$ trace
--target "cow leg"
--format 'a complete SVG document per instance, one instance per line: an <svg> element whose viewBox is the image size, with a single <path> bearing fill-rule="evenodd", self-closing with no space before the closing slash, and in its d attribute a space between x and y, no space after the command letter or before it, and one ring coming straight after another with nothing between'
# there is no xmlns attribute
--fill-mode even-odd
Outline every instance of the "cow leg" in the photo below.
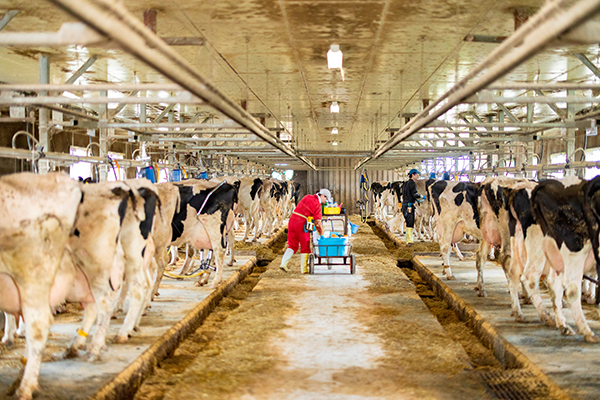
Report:
<svg viewBox="0 0 600 400"><path fill-rule="evenodd" d="M216 272L211 285L211 288L216 288L222 282L224 258L225 253L225 249L217 245L215 253L215 262Z"/></svg>
<svg viewBox="0 0 600 400"><path fill-rule="evenodd" d="M4 312L4 316L5 320L4 335L1 341L2 343L8 346L12 346L14 342L14 338L16 334L17 328L17 323L16 317L12 314Z"/></svg>
<svg viewBox="0 0 600 400"><path fill-rule="evenodd" d="M518 250L518 256L514 254L513 259L518 258L519 263L526 259L521 280L524 289L539 315L542 322L549 326L556 326L556 323L548 312L542 301L539 288L539 282L546 267L546 260L543 252L539 251L543 237L540 227L531 227L527 237L524 241L519 240L512 243L512 248ZM552 285L548 285L550 292L554 291Z"/></svg>
<svg viewBox="0 0 600 400"><path fill-rule="evenodd" d="M184 275L188 274L188 273L191 268L193 264L193 258L196 252L196 249L192 246L188 244L187 246L186 244L186 258L183 265L179 275Z"/></svg>
<svg viewBox="0 0 600 400"><path fill-rule="evenodd" d="M16 399L32 399L32 393L38 388L38 379L41 366L43 351L46 344L51 324L53 319L49 302L49 293L44 293L45 290L33 284L33 287L19 287L23 303L22 310L26 327L26 362L20 385L16 393Z"/></svg>
<svg viewBox="0 0 600 400"><path fill-rule="evenodd" d="M127 246L126 257L126 280L129 281L129 305L127 313L115 341L117 343L125 343L133 331L136 324L144 310L144 306L149 298L151 285L148 272L154 255L154 245L152 240L148 239L145 243L136 241ZM142 247L145 253L142 256Z"/></svg>
<svg viewBox="0 0 600 400"><path fill-rule="evenodd" d="M120 288L120 289L117 301L114 305L112 313L113 317L116 318L118 314L122 312L124 308L124 303L127 297L127 296L129 289L129 282L126 278Z"/></svg>
<svg viewBox="0 0 600 400"><path fill-rule="evenodd" d="M170 246L170 250L171 258L168 265L175 265L179 259L178 248L177 246Z"/></svg>
<svg viewBox="0 0 600 400"><path fill-rule="evenodd" d="M481 238L480 242L476 257L477 283L475 289L478 293L477 292L478 297L486 297L487 295L485 289L483 275L485 264L489 251L490 246L488 242L482 239Z"/></svg>
<svg viewBox="0 0 600 400"><path fill-rule="evenodd" d="M589 327L582 310L581 303L581 282L583 278L583 271L587 260L591 252L591 246L588 242L581 251L574 253L568 250L563 243L561 251L565 266L565 287L567 301L569 302L575 323L578 328L579 333L583 335L586 342L595 343L600 342L600 340Z"/></svg>
<svg viewBox="0 0 600 400"><path fill-rule="evenodd" d="M97 306L97 302L85 304L83 319L81 325L68 348L66 356L68 358L73 358L79 356L79 350L84 349L86 344L87 336L90 332L93 326L96 321L98 313ZM94 337L97 335L96 333Z"/></svg>
<svg viewBox="0 0 600 400"><path fill-rule="evenodd" d="M235 234L233 230L233 229L228 232L228 244L227 248L229 252L229 259L227 263L228 266L233 266L235 261L234 252L235 254Z"/></svg>
<svg viewBox="0 0 600 400"><path fill-rule="evenodd" d="M159 250L156 254L155 259L156 257L157 270L152 293L153 293L153 297L159 296L159 288L167 265L165 257L167 255Z"/></svg>

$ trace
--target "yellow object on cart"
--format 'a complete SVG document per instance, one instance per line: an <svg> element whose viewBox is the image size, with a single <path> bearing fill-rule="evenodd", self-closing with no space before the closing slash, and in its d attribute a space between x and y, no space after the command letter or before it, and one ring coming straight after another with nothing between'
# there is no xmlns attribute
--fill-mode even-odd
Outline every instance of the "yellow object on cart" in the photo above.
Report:
<svg viewBox="0 0 600 400"><path fill-rule="evenodd" d="M324 207L323 214L328 215L333 215L340 214L341 212L341 208L339 207Z"/></svg>

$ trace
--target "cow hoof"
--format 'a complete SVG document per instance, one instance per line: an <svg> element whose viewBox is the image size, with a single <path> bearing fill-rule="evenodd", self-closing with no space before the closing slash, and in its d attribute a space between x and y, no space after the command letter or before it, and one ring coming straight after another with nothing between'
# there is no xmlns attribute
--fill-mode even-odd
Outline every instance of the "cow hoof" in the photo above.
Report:
<svg viewBox="0 0 600 400"><path fill-rule="evenodd" d="M573 336L577 334L573 331L573 329L568 326L564 326L560 328L561 335L564 336Z"/></svg>
<svg viewBox="0 0 600 400"><path fill-rule="evenodd" d="M456 280L456 279L453 275L449 275L448 277L447 275L447 280Z"/></svg>
<svg viewBox="0 0 600 400"><path fill-rule="evenodd" d="M68 359L77 358L79 357L79 353L78 348L74 347L69 347L66 352L64 356L64 358Z"/></svg>
<svg viewBox="0 0 600 400"><path fill-rule="evenodd" d="M118 335L115 339L115 343L118 344L123 344L127 342L129 338L129 335Z"/></svg>
<svg viewBox="0 0 600 400"><path fill-rule="evenodd" d="M485 290L478 290L477 296L480 297L487 297L487 294Z"/></svg>
<svg viewBox="0 0 600 400"><path fill-rule="evenodd" d="M597 338L599 337L592 333L590 334L584 335L584 340L589 343L598 343L600 342L600 338Z"/></svg>
<svg viewBox="0 0 600 400"><path fill-rule="evenodd" d="M2 341L2 345L7 348L9 348L13 346L15 341L7 339L3 339Z"/></svg>
<svg viewBox="0 0 600 400"><path fill-rule="evenodd" d="M541 317L541 321L547 325L548 326L552 327L556 327L556 323L554 319L549 315L545 315Z"/></svg>
<svg viewBox="0 0 600 400"><path fill-rule="evenodd" d="M515 317L514 315L515 321L515 322L520 323L525 323L526 321L524 316L522 315L516 315Z"/></svg>
<svg viewBox="0 0 600 400"><path fill-rule="evenodd" d="M90 362L98 361L100 358L99 354L97 352L89 351L89 352L85 354L83 358L84 358L85 361Z"/></svg>

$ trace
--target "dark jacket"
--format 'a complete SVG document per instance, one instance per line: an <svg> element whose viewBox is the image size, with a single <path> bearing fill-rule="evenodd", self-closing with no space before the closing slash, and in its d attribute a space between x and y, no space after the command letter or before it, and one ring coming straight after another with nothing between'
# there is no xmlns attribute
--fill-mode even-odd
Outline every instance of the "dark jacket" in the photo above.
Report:
<svg viewBox="0 0 600 400"><path fill-rule="evenodd" d="M417 191L416 184L414 180L410 179L404 183L403 187L402 196L402 204L415 204L417 199L421 199L422 197Z"/></svg>

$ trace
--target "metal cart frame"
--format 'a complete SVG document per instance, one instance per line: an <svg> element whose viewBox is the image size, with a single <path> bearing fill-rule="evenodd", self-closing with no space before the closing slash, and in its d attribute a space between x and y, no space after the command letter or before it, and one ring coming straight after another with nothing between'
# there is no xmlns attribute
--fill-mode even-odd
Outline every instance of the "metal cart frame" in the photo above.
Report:
<svg viewBox="0 0 600 400"><path fill-rule="evenodd" d="M355 255L351 253L352 247L352 243L342 244L320 245L313 244L311 232L311 242L313 250L309 255L308 262L309 274L314 274L314 266L327 266L328 270L331 270L333 266L350 266L350 275L355 273L356 264ZM323 218L327 217L330 218L341 217L344 225L344 235L347 235L348 223L348 216L344 209L344 213L336 214L327 214L323 215ZM330 255L321 256L319 250L323 250L325 246L324 253L327 254L331 253L338 254L346 254L344 255L328 256ZM340 260L343 262L330 262Z"/></svg>

